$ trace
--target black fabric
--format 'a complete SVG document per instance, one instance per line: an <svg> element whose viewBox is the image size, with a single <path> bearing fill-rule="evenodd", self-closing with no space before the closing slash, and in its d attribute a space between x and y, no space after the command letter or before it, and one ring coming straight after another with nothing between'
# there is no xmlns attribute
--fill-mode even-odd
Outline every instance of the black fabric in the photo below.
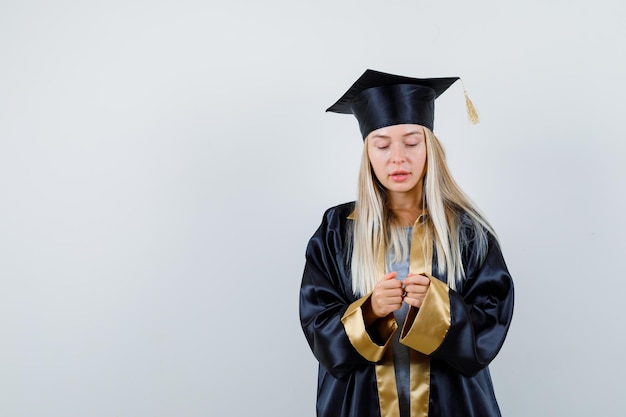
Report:
<svg viewBox="0 0 626 417"><path fill-rule="evenodd" d="M460 77L436 78L423 79L407 77L385 73L368 69L363 74L337 102L325 111L346 114L354 114L358 122L363 138L373 131L383 127L400 124L418 124L434 130L434 105L435 99L452 85Z"/></svg>
<svg viewBox="0 0 626 417"><path fill-rule="evenodd" d="M350 252L347 238L351 220L346 219L355 206L352 202L329 209L325 214L321 225L309 241L300 293L300 317L304 333L313 353L319 362L317 417L380 417L375 371L375 365L362 357L350 343L340 319L349 305L357 300L352 292L349 268ZM504 342L513 314L513 283L495 239L491 239L486 260L479 264L473 256L464 256L467 279L458 293L450 289L451 326L442 344L431 355L431 382L428 415L432 417L495 417L500 415L488 368ZM464 254L471 253L472 240L468 239L467 247L462 248ZM437 274L435 265L432 274L443 281Z"/></svg>

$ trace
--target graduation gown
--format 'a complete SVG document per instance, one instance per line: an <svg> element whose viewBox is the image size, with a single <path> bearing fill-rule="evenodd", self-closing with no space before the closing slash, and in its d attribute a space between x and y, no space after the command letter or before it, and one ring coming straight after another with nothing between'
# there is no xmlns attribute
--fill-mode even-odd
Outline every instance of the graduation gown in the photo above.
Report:
<svg viewBox="0 0 626 417"><path fill-rule="evenodd" d="M403 328L399 329L392 314L366 329L361 307L371 294L358 298L353 294L349 268L351 257L348 229L354 202L327 209L320 226L308 243L300 294L300 316L302 328L314 355L319 362L317 404L317 417L399 417L398 397L391 348L391 338L396 331L400 331L400 342L410 348L410 417L485 417L500 416L488 368L504 342L513 315L513 284L496 240L490 235L488 252L484 261L479 262L473 254L471 239L462 252L466 278L461 287L454 291L445 283L446 278L434 274L436 261L432 248L419 248L414 234L410 257L410 272L425 273L432 282L421 309L410 307ZM420 233L417 221L413 233ZM465 227L462 232L469 233L470 228Z"/></svg>

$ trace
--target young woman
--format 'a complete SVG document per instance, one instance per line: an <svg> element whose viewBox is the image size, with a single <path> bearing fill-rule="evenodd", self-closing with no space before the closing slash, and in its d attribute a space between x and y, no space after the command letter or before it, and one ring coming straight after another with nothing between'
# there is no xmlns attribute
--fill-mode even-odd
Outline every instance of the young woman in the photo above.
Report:
<svg viewBox="0 0 626 417"><path fill-rule="evenodd" d="M513 314L513 283L502 256L496 235L486 219L456 184L447 168L443 148L433 133L434 100L459 78L417 79L367 70L328 111L353 115L357 118L364 141L357 200L327 210L320 226L308 243L300 296L300 317L305 336L319 364L317 411L318 417L483 417L500 416L488 368L504 342Z"/></svg>

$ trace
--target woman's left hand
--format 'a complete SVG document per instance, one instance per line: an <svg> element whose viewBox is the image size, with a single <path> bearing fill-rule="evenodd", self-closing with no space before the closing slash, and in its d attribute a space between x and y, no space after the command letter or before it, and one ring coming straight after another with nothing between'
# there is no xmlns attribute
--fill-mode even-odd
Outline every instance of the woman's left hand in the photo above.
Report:
<svg viewBox="0 0 626 417"><path fill-rule="evenodd" d="M430 280L426 276L409 273L407 277L403 280L405 293L403 301L412 306L418 308L420 308L427 293L430 285Z"/></svg>

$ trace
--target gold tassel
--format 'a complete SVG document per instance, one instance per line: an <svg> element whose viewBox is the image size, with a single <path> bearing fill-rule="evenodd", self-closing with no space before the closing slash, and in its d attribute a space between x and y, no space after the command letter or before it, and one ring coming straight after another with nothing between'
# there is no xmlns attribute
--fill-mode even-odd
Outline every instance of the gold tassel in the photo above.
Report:
<svg viewBox="0 0 626 417"><path fill-rule="evenodd" d="M467 114L469 121L473 124L478 124L480 120L479 117L478 113L465 88L462 79L461 81L463 86L466 105Z"/></svg>

